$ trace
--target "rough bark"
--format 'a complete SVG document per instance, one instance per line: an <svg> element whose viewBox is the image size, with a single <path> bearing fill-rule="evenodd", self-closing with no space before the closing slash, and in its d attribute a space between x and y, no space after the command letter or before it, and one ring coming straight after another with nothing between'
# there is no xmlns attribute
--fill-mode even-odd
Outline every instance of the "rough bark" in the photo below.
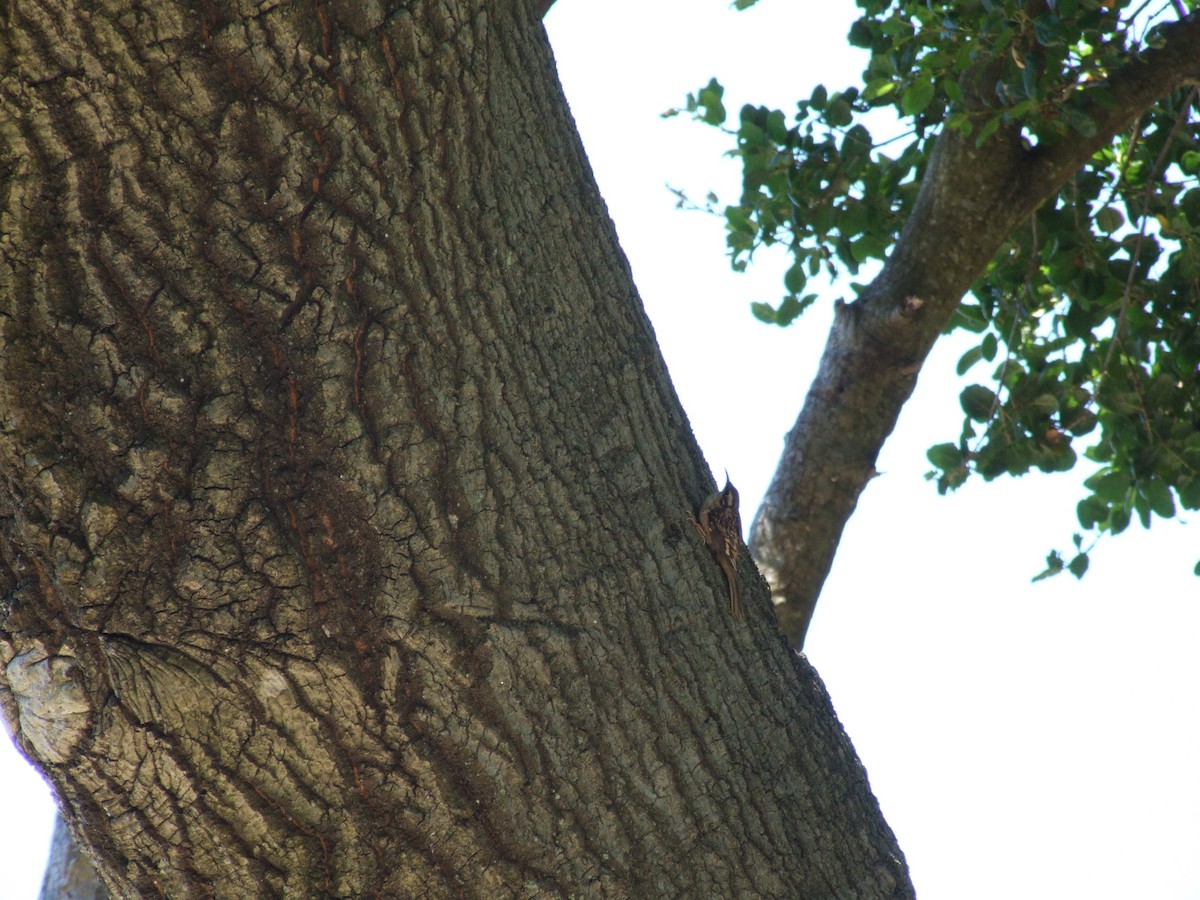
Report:
<svg viewBox="0 0 1200 900"><path fill-rule="evenodd" d="M863 489L875 474L875 461L914 388L920 367L962 298L1015 227L1058 190L1090 156L1158 99L1186 83L1200 81L1200 13L1194 13L1165 31L1165 43L1112 75L1106 97L1087 110L1098 126L1094 138L1078 135L1051 145L1027 148L1017 129L1002 130L981 147L958 131L943 132L937 140L914 209L881 273L852 304L840 305L816 376L793 429L788 434L779 466L752 525L751 547L770 585L783 631L796 648L801 647L844 528ZM920 538L898 534L898 540Z"/></svg>
<svg viewBox="0 0 1200 900"><path fill-rule="evenodd" d="M71 828L115 896L912 896L905 865L816 674L780 640L752 564L741 570L750 623L729 620L722 577L686 519L711 488L573 130L532 3L206 5L10 2L0 29L0 663L0 704L20 747L50 778Z"/></svg>

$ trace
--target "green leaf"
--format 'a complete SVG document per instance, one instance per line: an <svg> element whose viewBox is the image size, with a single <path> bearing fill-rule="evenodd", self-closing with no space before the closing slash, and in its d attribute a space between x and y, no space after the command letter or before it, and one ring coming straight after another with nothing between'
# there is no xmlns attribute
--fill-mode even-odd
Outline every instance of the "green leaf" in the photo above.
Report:
<svg viewBox="0 0 1200 900"><path fill-rule="evenodd" d="M714 76L706 86L699 91L697 105L701 111L701 119L709 125L722 125L726 117L726 111L721 99L723 95L724 89Z"/></svg>
<svg viewBox="0 0 1200 900"><path fill-rule="evenodd" d="M1127 497L1130 485L1130 478L1123 472L1112 470L1102 470L1101 472L1088 478L1084 483L1086 487L1093 491L1095 495L1110 504L1124 503Z"/></svg>
<svg viewBox="0 0 1200 900"><path fill-rule="evenodd" d="M808 294L799 298L792 294L788 294L776 309L769 304L756 301L751 303L751 311L756 318L765 323L785 327L789 325L817 299L817 294Z"/></svg>
<svg viewBox="0 0 1200 900"><path fill-rule="evenodd" d="M850 124L852 120L852 110L849 103L840 97L829 103L825 112L825 120L831 125L835 127L843 127Z"/></svg>
<svg viewBox="0 0 1200 900"><path fill-rule="evenodd" d="M1145 494L1139 492L1134 495L1134 509L1138 516L1143 528L1148 529L1151 527L1151 516L1152 510L1148 499Z"/></svg>
<svg viewBox="0 0 1200 900"><path fill-rule="evenodd" d="M704 105L704 111L702 115L702 120L708 124L713 125L720 125L724 123L727 114L723 105L718 101L712 101Z"/></svg>
<svg viewBox="0 0 1200 900"><path fill-rule="evenodd" d="M726 225L730 232L752 235L757 234L757 228L751 223L744 208L735 206L727 206L725 210Z"/></svg>
<svg viewBox="0 0 1200 900"><path fill-rule="evenodd" d="M1091 433L1095 428L1099 421L1098 417L1089 409L1081 407L1064 413L1062 417L1062 423L1065 430L1078 437Z"/></svg>
<svg viewBox="0 0 1200 900"><path fill-rule="evenodd" d="M1094 495L1086 497L1077 504L1077 518L1081 526L1086 529L1092 529L1107 519L1109 511L1108 505Z"/></svg>
<svg viewBox="0 0 1200 900"><path fill-rule="evenodd" d="M776 324L782 327L790 324L802 311L802 307L797 298L793 295L788 295L782 302L776 311Z"/></svg>
<svg viewBox="0 0 1200 900"><path fill-rule="evenodd" d="M970 135L972 128L972 124L969 115L964 112L958 111L951 114L946 121L946 127L950 129L958 131L964 135Z"/></svg>
<svg viewBox="0 0 1200 900"><path fill-rule="evenodd" d="M1037 582L1061 573L1063 569L1063 561L1060 555L1055 550L1046 556L1046 569L1034 577L1032 581Z"/></svg>
<svg viewBox="0 0 1200 900"><path fill-rule="evenodd" d="M967 387L960 393L960 403L966 415L977 422L986 422L991 416L996 403L996 394L990 389L984 386L976 384Z"/></svg>
<svg viewBox="0 0 1200 900"><path fill-rule="evenodd" d="M1055 16L1047 14L1040 17L1034 23L1036 37L1039 43L1048 47L1064 43L1068 35L1067 31L1062 20Z"/></svg>
<svg viewBox="0 0 1200 900"><path fill-rule="evenodd" d="M874 40L874 36L868 19L857 19L851 26L848 36L848 41L851 46L868 49L872 47Z"/></svg>
<svg viewBox="0 0 1200 900"><path fill-rule="evenodd" d="M826 88L823 84L818 84L814 89L810 98L809 102L813 109L822 110L826 105L828 98L828 92Z"/></svg>
<svg viewBox="0 0 1200 900"><path fill-rule="evenodd" d="M869 102L881 97L885 97L895 91L898 87L898 83L890 78L885 78L873 81L867 84L862 96L864 100Z"/></svg>
<svg viewBox="0 0 1200 900"><path fill-rule="evenodd" d="M859 235L868 227L871 209L864 203L847 198L843 211L837 222L838 229L844 237L853 237Z"/></svg>
<svg viewBox="0 0 1200 900"><path fill-rule="evenodd" d="M1021 88L1026 98L1036 102L1041 99L1038 87L1038 73L1041 67L1039 58L1041 54L1032 51L1026 54L1021 71Z"/></svg>
<svg viewBox="0 0 1200 900"><path fill-rule="evenodd" d="M984 125L976 139L976 148L980 147L996 132L1001 122L1001 118L999 114L991 118Z"/></svg>
<svg viewBox="0 0 1200 900"><path fill-rule="evenodd" d="M886 251L886 247L879 237L872 235L866 235L853 241L851 246L852 257L856 262L861 263L873 258L882 259Z"/></svg>
<svg viewBox="0 0 1200 900"><path fill-rule="evenodd" d="M901 102L902 113L907 116L917 115L925 110L933 99L935 92L933 81L928 75L916 81L916 82L904 92Z"/></svg>
<svg viewBox="0 0 1200 900"><path fill-rule="evenodd" d="M805 274L802 260L797 260L787 271L784 276L784 284L787 291L792 294L798 294L803 290L807 281L807 277Z"/></svg>
<svg viewBox="0 0 1200 900"><path fill-rule="evenodd" d="M947 327L947 332L955 328L963 328L974 333L981 333L987 328L988 319L979 305L963 302L958 305L951 317L950 322Z"/></svg>
<svg viewBox="0 0 1200 900"><path fill-rule="evenodd" d="M1178 206L1190 225L1195 226L1200 226L1200 188L1194 188L1189 190L1179 197L1178 202Z"/></svg>
<svg viewBox="0 0 1200 900"><path fill-rule="evenodd" d="M785 117L782 111L778 110L771 110L768 114L766 120L766 132L768 137L775 143L782 146L787 140L788 131Z"/></svg>
<svg viewBox="0 0 1200 900"><path fill-rule="evenodd" d="M817 293L810 293L803 296L798 299L795 314L781 324L789 324L794 318L798 316L810 307L818 298Z"/></svg>
<svg viewBox="0 0 1200 900"><path fill-rule="evenodd" d="M776 310L769 304L759 301L755 301L750 304L752 314L761 321L767 324L776 324Z"/></svg>
<svg viewBox="0 0 1200 900"><path fill-rule="evenodd" d="M1114 207L1110 206L1106 206L1099 210L1096 215L1096 222L1101 231L1107 234L1111 234L1120 228L1124 224L1125 219L1121 212Z"/></svg>
<svg viewBox="0 0 1200 900"><path fill-rule="evenodd" d="M872 149L873 142L870 132L866 127L860 124L855 124L847 133L843 143L843 153L848 154L853 153L866 154Z"/></svg>
<svg viewBox="0 0 1200 900"><path fill-rule="evenodd" d="M1169 486L1161 479L1155 477L1148 480L1143 486L1143 490L1151 510L1160 517L1166 519L1174 517L1175 513L1175 506L1173 497Z"/></svg>
<svg viewBox="0 0 1200 900"><path fill-rule="evenodd" d="M981 346L981 353L983 358L990 362L995 358L998 347L998 339L994 333L989 332L984 337Z"/></svg>
<svg viewBox="0 0 1200 900"><path fill-rule="evenodd" d="M1189 510L1200 509L1200 477L1192 477L1181 480L1175 487L1179 495L1180 505Z"/></svg>
<svg viewBox="0 0 1200 900"><path fill-rule="evenodd" d="M739 147L744 151L751 150L766 145L765 134L761 128L752 121L743 121L738 130ZM747 168L753 162L757 162L757 156L747 160Z"/></svg>
<svg viewBox="0 0 1200 900"><path fill-rule="evenodd" d="M1058 411L1058 400L1053 394L1042 394L1027 404L1026 409L1031 413L1038 416L1047 416L1052 415Z"/></svg>
<svg viewBox="0 0 1200 900"><path fill-rule="evenodd" d="M1088 569L1089 561L1087 553L1078 553L1067 565L1068 570L1078 579L1082 578Z"/></svg>
<svg viewBox="0 0 1200 900"><path fill-rule="evenodd" d="M927 457L931 464L943 471L960 468L965 462L961 451L958 446L952 443L943 443L931 447L927 452Z"/></svg>
<svg viewBox="0 0 1200 900"><path fill-rule="evenodd" d="M981 346L974 346L967 351L960 358L956 367L956 371L958 375L962 375L981 359L983 354Z"/></svg>

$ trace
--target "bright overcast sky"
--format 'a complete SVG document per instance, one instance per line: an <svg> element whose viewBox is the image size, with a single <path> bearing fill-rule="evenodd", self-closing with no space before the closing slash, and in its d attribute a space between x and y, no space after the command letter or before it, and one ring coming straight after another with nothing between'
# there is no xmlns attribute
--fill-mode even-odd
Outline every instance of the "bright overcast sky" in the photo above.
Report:
<svg viewBox="0 0 1200 900"><path fill-rule="evenodd" d="M808 638L808 655L821 674L908 860L920 900L1200 899L1200 730L1196 715L1200 670L1200 582L1190 572L1200 554L1200 526L1160 521L1101 544L1082 583L1066 576L1031 585L1049 549L1068 550L1083 472L970 483L955 496L940 497L925 479L927 446L956 438L961 424L953 365L968 343L936 348L843 538ZM745 101L789 108L821 81L831 89L855 84L866 57L844 41L854 6L765 0L745 13L734 13L726 0L558 0L547 21L568 98L684 406L715 473L727 468L742 494L744 520L756 509L817 364L835 297L850 297L846 285L830 285L816 308L786 331L760 324L749 315L749 301L779 299L779 259L743 276L730 273L719 219L675 210L668 183L699 198L712 188L724 203L736 199L740 173L722 154L730 142L711 128L659 115L716 75L725 83L731 114ZM0 900L35 898L49 838L49 801L40 782L2 740L0 770L7 814L0 817Z"/></svg>

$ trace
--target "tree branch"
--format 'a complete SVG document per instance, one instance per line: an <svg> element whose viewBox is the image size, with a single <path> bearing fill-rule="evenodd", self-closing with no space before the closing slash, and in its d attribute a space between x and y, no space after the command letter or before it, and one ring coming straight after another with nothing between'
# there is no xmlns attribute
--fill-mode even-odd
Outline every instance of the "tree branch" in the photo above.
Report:
<svg viewBox="0 0 1200 900"><path fill-rule="evenodd" d="M840 305L820 367L796 423L786 439L783 456L752 527L751 546L757 561L771 584L782 629L796 647L801 647L844 527L865 485L875 474L876 458L914 387L925 358L969 288L1016 225L1030 215L1097 151L1157 100L1184 84L1200 81L1200 12L1164 28L1164 44L1130 61L1085 99L1084 111L1098 124L1092 138L1077 135L1033 149L1024 148L1018 128L1001 129L980 148L972 137L946 130L939 136L912 213L880 275L853 304Z"/></svg>

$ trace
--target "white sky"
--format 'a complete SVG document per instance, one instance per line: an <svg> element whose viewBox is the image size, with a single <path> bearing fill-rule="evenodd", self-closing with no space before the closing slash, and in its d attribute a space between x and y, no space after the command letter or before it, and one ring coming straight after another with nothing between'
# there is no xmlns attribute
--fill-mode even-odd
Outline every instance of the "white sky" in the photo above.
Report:
<svg viewBox="0 0 1200 900"><path fill-rule="evenodd" d="M847 530L808 638L808 655L823 677L907 858L921 900L1200 899L1200 729L1196 715L1200 668L1200 583L1190 572L1200 553L1198 525L1160 522L1101 544L1082 583L1066 576L1031 585L1049 548L1068 549L1083 472L971 483L956 495L941 498L925 479L927 446L956 437L961 423L953 365L968 343L936 349ZM723 135L682 118L658 118L715 75L725 83L731 113L747 100L788 110L820 81L832 89L855 84L867 57L844 41L855 6L767 1L736 14L725 0L560 0L546 20L567 94L684 406L714 470L728 468L741 493L747 522L770 478L819 358L834 298L850 292L836 285L790 330L761 325L747 311L751 300L778 301L781 269L767 260L746 276L730 273L719 219L675 210L668 183L699 197L714 188L723 202L736 200L740 176ZM49 839L51 807L43 784L0 738L0 777L6 814L0 817L0 900L36 898ZM720 344L722 367L711 364ZM728 370L741 377L731 390Z"/></svg>

